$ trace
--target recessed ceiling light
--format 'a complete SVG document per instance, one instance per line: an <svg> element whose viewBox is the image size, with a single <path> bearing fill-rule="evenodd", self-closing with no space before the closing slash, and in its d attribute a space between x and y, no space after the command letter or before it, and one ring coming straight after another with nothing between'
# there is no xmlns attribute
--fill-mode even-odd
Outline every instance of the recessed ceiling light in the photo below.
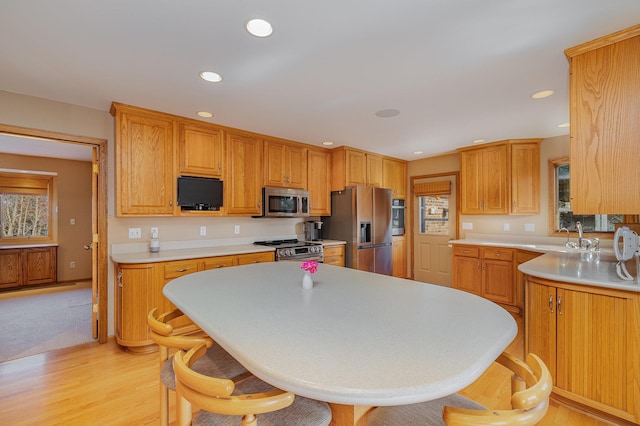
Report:
<svg viewBox="0 0 640 426"><path fill-rule="evenodd" d="M246 23L246 28L249 33L257 37L267 37L271 35L273 31L272 25L268 22L264 20L260 19L252 19Z"/></svg>
<svg viewBox="0 0 640 426"><path fill-rule="evenodd" d="M197 115L204 118L209 118L213 117L213 114L209 112L203 111L199 111L201 112L197 112Z"/></svg>
<svg viewBox="0 0 640 426"><path fill-rule="evenodd" d="M333 142L329 141L324 141L326 142L322 142L322 145L327 146L329 146L333 145Z"/></svg>
<svg viewBox="0 0 640 426"><path fill-rule="evenodd" d="M485 139L475 139L477 140L473 140L472 143L476 144L485 142Z"/></svg>
<svg viewBox="0 0 640 426"><path fill-rule="evenodd" d="M375 115L378 117L383 118L387 118L394 117L398 115L399 115L400 111L396 109L384 109L386 110L381 110L376 112Z"/></svg>
<svg viewBox="0 0 640 426"><path fill-rule="evenodd" d="M552 95L554 92L551 90L542 90L544 91L540 91L533 94L530 96L534 99L538 99L545 98Z"/></svg>
<svg viewBox="0 0 640 426"><path fill-rule="evenodd" d="M423 154L423 151L415 151L414 150L413 155L418 155Z"/></svg>
<svg viewBox="0 0 640 426"><path fill-rule="evenodd" d="M210 82L218 82L222 81L222 77L220 74L213 72L208 71L204 71L200 73L200 77L204 80Z"/></svg>
<svg viewBox="0 0 640 426"><path fill-rule="evenodd" d="M558 124L557 127L562 128L570 127L570 123L560 123L562 124Z"/></svg>

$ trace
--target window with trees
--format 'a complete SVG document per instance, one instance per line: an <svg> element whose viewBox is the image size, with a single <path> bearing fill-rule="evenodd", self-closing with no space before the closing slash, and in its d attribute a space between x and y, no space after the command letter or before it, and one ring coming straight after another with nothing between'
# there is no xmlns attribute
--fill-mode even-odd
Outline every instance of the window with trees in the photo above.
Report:
<svg viewBox="0 0 640 426"><path fill-rule="evenodd" d="M41 242L54 242L55 238L57 210L55 186L56 175L24 172L1 171L0 176L0 242L13 244Z"/></svg>
<svg viewBox="0 0 640 426"><path fill-rule="evenodd" d="M553 198L554 202L553 206L550 210L550 228L551 234L559 233L562 228L574 232L576 231L576 223L581 222L583 226L583 231L589 233L611 233L615 232L615 224L623 222L624 216L620 214L607 214L585 215L574 214L571 208L571 201L569 189L570 177L570 166L568 157L549 161L549 170L550 194Z"/></svg>

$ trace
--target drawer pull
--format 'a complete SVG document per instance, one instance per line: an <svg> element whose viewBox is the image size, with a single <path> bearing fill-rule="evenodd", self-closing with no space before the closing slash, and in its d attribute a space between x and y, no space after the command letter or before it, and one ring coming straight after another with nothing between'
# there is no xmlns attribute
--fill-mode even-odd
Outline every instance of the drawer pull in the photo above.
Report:
<svg viewBox="0 0 640 426"><path fill-rule="evenodd" d="M189 268L182 268L184 269L180 269L176 270L176 272L181 273L181 272L185 272L189 270Z"/></svg>
<svg viewBox="0 0 640 426"><path fill-rule="evenodd" d="M466 254L470 253L470 250L464 250L462 251L465 255Z"/></svg>
<svg viewBox="0 0 640 426"><path fill-rule="evenodd" d="M502 253L496 252L495 255L497 257L501 257L502 255Z"/></svg>
<svg viewBox="0 0 640 426"><path fill-rule="evenodd" d="M219 264L214 267L216 268L222 268L226 266L227 265L221 264Z"/></svg>
<svg viewBox="0 0 640 426"><path fill-rule="evenodd" d="M554 305L553 302L553 295L550 295L549 298L549 305L550 313L554 313L553 306Z"/></svg>
<svg viewBox="0 0 640 426"><path fill-rule="evenodd" d="M563 315L562 306L562 296L558 296L558 300L557 305L558 315Z"/></svg>

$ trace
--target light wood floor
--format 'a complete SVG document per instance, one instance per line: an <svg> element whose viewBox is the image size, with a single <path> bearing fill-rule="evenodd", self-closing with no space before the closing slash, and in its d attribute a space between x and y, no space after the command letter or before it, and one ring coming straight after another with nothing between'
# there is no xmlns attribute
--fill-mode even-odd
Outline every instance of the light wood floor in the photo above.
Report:
<svg viewBox="0 0 640 426"><path fill-rule="evenodd" d="M158 354L134 355L125 352L111 339L107 344L90 343L71 348L11 361L0 364L0 424L7 425L159 425ZM509 388L509 373L495 363L479 380L461 392L486 406L497 408L507 408ZM541 425L605 425L609 424L553 403ZM520 333L508 350L519 357L523 357L523 345L522 334ZM523 322L518 318L520 330Z"/></svg>

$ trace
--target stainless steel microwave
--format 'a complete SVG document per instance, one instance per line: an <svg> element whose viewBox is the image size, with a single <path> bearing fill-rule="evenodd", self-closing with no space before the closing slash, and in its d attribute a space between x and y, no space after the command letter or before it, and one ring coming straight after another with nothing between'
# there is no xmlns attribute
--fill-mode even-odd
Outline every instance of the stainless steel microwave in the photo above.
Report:
<svg viewBox="0 0 640 426"><path fill-rule="evenodd" d="M310 205L309 194L307 190L292 189L273 187L263 187L262 217L273 217L277 218L290 217L308 217L310 214Z"/></svg>

